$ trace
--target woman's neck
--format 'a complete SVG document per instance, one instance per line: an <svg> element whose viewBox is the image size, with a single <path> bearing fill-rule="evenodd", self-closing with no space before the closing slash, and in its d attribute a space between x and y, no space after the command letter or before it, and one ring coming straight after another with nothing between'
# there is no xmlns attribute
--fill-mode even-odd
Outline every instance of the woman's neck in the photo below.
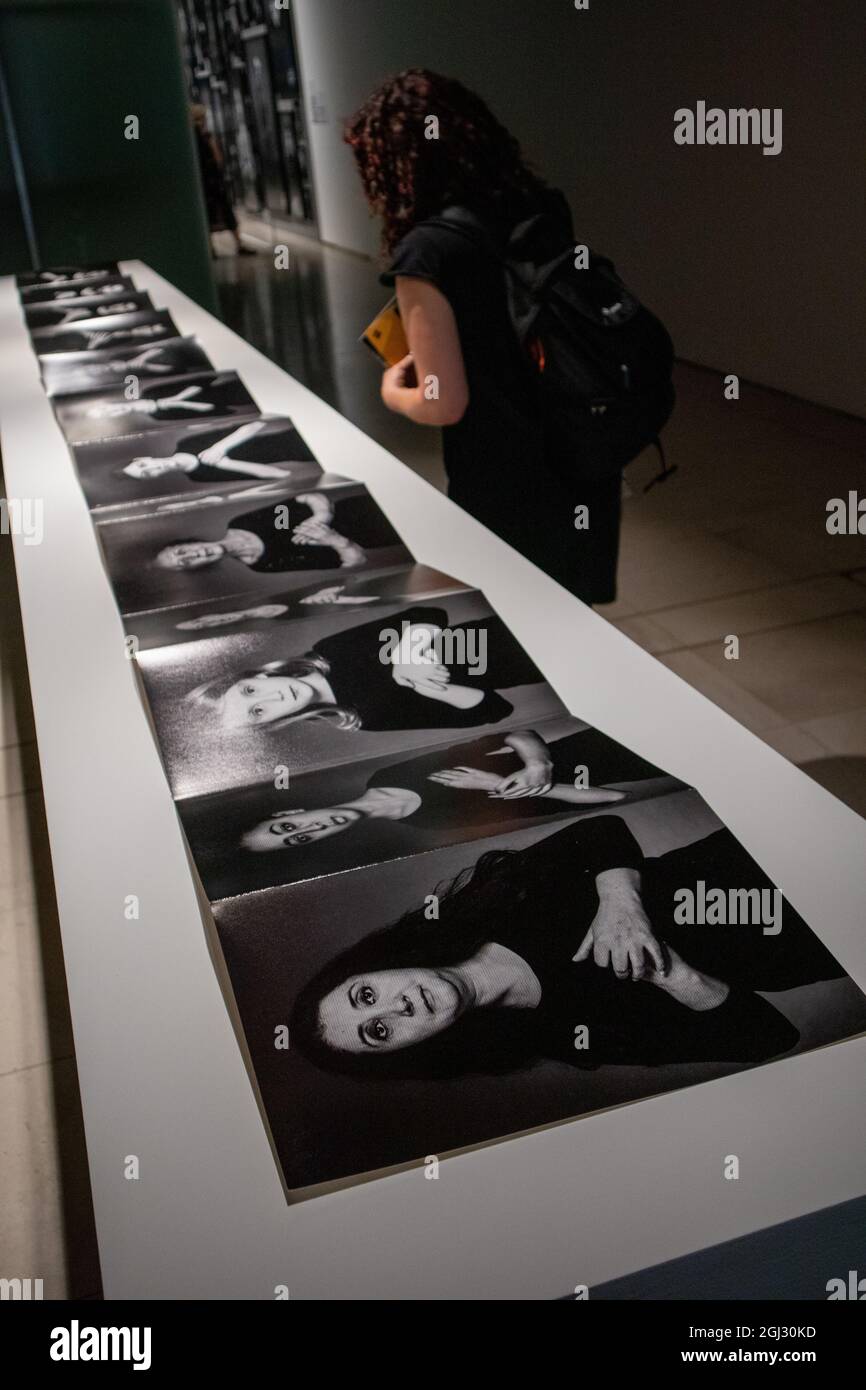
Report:
<svg viewBox="0 0 866 1390"><path fill-rule="evenodd" d="M497 1007L536 1008L541 1000L542 990L540 982L526 961L516 953L496 942L491 942L484 945L458 969L473 990L475 1007Z"/></svg>
<svg viewBox="0 0 866 1390"><path fill-rule="evenodd" d="M324 675L319 672L314 672L302 678L313 689L319 698L320 703L337 704L335 693Z"/></svg>

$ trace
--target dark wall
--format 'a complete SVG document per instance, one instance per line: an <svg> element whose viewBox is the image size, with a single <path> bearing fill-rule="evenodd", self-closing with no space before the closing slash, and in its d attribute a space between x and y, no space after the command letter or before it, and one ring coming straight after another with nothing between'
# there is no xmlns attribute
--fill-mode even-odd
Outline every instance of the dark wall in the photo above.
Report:
<svg viewBox="0 0 866 1390"><path fill-rule="evenodd" d="M0 4L0 53L30 198L41 265L141 258L208 309L216 308L204 208L181 68L175 8L171 0L15 0ZM0 147L0 272L9 273L30 267L9 157L10 130L6 129ZM125 121L132 114L139 119L139 139L125 139Z"/></svg>

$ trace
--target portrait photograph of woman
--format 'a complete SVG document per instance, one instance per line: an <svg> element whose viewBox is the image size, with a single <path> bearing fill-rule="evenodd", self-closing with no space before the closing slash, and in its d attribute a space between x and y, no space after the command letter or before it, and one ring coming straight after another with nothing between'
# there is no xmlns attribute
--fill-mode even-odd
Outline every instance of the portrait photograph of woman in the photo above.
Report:
<svg viewBox="0 0 866 1390"><path fill-rule="evenodd" d="M71 302L60 299L24 306L25 321L31 330L46 327L67 327L81 322L112 315L141 312L153 308L150 296L147 292L133 292L121 290L110 295L95 295L91 297L81 297Z"/></svg>
<svg viewBox="0 0 866 1390"><path fill-rule="evenodd" d="M73 451L83 490L91 509L121 505L207 491L233 483L279 482L297 485L310 482L321 475L321 469L291 420L280 416L259 416L236 422L186 423L151 431L74 446Z"/></svg>
<svg viewBox="0 0 866 1390"><path fill-rule="evenodd" d="M140 376L130 368L124 384L88 392L76 392L70 395L56 394L53 400L57 420L68 442L74 444L155 430L177 421L207 421L231 417L252 417L260 414L257 404L236 372L208 372L158 377ZM135 387L130 395L129 377L135 377Z"/></svg>
<svg viewBox="0 0 866 1390"><path fill-rule="evenodd" d="M438 599L449 594L470 591L471 586L430 567L411 563L381 568L377 566L328 574L312 581L306 572L299 587L289 587L294 576L261 578L261 591L253 591L181 606L127 614L124 621L127 632L135 636L137 651L187 642L236 631L276 630L324 611L353 614L383 602L407 604ZM100 535L105 550L105 532L100 525Z"/></svg>
<svg viewBox="0 0 866 1390"><path fill-rule="evenodd" d="M425 749L394 761L393 757L362 760L291 778L287 790L277 792L272 783L178 802L178 811L206 891L211 901L435 849L536 823L597 812L601 808L683 791L683 784L580 720L570 718Z"/></svg>
<svg viewBox="0 0 866 1390"><path fill-rule="evenodd" d="M561 701L482 594L467 590L427 603L378 603L351 616L339 608L315 606L311 616L252 630L246 626L231 634L139 653L138 664L160 733L164 762L175 797L188 796L258 781L273 781L276 768L287 767L292 774L321 766L455 741L455 730L468 729L481 733L518 726L566 714Z"/></svg>
<svg viewBox="0 0 866 1390"><path fill-rule="evenodd" d="M85 352L108 347L124 349L179 335L169 311L148 309L131 313L107 315L105 319L93 317L80 321L71 327L57 326L34 329L31 334L34 349L38 356L58 353Z"/></svg>
<svg viewBox="0 0 866 1390"><path fill-rule="evenodd" d="M46 286L57 287L95 280L107 274L114 275L119 273L118 263L113 261L87 266L62 265L16 274L15 283L23 290L33 286Z"/></svg>
<svg viewBox="0 0 866 1390"><path fill-rule="evenodd" d="M258 596L308 585L313 575L343 579L371 566L411 566L412 556L364 485L322 473L314 486L297 491L280 483L229 484L229 489L132 509L120 520L103 520L97 530L120 610L129 614L231 594L250 594L252 606Z"/></svg>
<svg viewBox="0 0 866 1390"><path fill-rule="evenodd" d="M131 374L143 381L158 382L172 376L213 370L213 365L195 337L159 338L142 347L132 346L121 350L110 346L92 351L54 352L40 358L43 385L49 397L123 386Z"/></svg>
<svg viewBox="0 0 866 1390"><path fill-rule="evenodd" d="M544 826L217 904L213 912L287 1187L299 1189L448 1153L771 1062L856 1034L866 1028L866 998L756 863L694 791L599 811L561 827ZM683 899L700 900L702 887L769 907L738 923L687 921ZM274 1048L275 1029L288 1027L288 1049Z"/></svg>
<svg viewBox="0 0 866 1390"><path fill-rule="evenodd" d="M21 304L26 308L39 303L76 302L83 299L98 298L119 293L135 292L135 284L131 277L123 275L99 274L85 281L61 282L54 284L30 286L20 289Z"/></svg>

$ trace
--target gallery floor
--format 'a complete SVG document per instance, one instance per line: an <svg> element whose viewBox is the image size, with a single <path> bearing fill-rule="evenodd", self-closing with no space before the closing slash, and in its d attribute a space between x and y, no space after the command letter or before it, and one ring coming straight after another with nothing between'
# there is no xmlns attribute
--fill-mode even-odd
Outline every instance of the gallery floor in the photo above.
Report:
<svg viewBox="0 0 866 1390"><path fill-rule="evenodd" d="M620 629L860 813L866 813L866 536L828 536L825 504L857 487L866 450L866 423L745 384L739 402L724 401L720 375L692 367L679 367L679 408L666 436L677 477L644 495L654 465L641 459L630 472L623 536L619 600L602 611ZM0 1007L0 1237L5 1274L43 1278L45 1297L98 1297L99 1277L67 1003L10 542L0 535ZM377 366L356 337L384 300L374 266L360 257L292 240L290 271L275 271L270 253L215 263L227 323L436 485L444 488L438 436L388 414L377 399ZM724 638L740 637L739 659L726 659Z"/></svg>

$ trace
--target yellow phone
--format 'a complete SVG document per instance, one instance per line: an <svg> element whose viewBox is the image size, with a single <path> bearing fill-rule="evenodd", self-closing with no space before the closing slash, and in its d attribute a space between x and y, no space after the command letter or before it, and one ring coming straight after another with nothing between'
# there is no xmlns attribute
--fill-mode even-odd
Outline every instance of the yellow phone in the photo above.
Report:
<svg viewBox="0 0 866 1390"><path fill-rule="evenodd" d="M392 298L362 334L360 341L366 344L386 366L390 367L395 365L408 355L409 347L396 298Z"/></svg>

